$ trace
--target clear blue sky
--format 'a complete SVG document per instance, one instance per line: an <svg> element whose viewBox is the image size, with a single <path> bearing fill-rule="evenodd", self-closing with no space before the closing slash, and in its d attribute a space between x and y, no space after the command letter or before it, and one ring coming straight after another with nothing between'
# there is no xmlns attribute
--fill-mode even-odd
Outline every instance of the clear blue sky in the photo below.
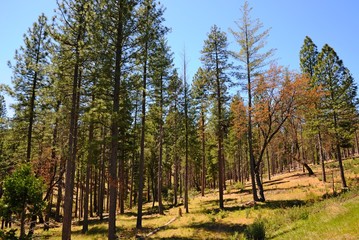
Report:
<svg viewBox="0 0 359 240"><path fill-rule="evenodd" d="M333 47L346 66L350 69L357 83L359 79L359 0L347 0L343 1L331 0L250 0L249 4L253 7L252 16L260 19L264 24L264 28L272 28L268 42L268 47L277 49L275 57L280 65L284 65L294 70L299 70L299 51L306 35L310 36L319 49L326 43ZM240 18L240 8L243 4L243 0L162 0L161 2L167 9L165 13L166 26L171 27L172 31L168 36L169 44L175 54L175 63L177 68L182 68L182 55L185 47L188 60L188 73L190 80L200 65L199 57L205 39L212 25L216 24L224 31L228 32L228 28L235 28L234 22ZM56 4L56 0L2 0L0 6L0 83L11 84L11 72L7 66L7 61L13 59L15 49L19 48L23 40L22 36L42 12L51 17ZM236 50L238 47L229 33L230 49Z"/></svg>

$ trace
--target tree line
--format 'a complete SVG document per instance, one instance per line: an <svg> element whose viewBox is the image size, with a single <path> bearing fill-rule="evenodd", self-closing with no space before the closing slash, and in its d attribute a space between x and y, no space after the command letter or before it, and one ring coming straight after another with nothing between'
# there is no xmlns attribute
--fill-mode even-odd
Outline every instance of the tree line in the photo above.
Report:
<svg viewBox="0 0 359 240"><path fill-rule="evenodd" d="M33 234L34 225L39 217L47 229L50 218L62 223L62 239L71 239L71 223L73 219L83 219L83 233L88 231L88 218L97 216L101 221L107 212L109 217L108 239L116 239L116 214L137 206L137 228L142 229L143 204L149 201L159 214L163 214L165 206L177 206L183 203L187 213L191 191L200 191L203 197L208 189L219 189L219 208L224 209L224 191L229 184L241 187L250 181L254 201L265 201L263 181L278 173L299 168L313 175L309 163L322 164L322 180L326 182L325 161L335 158L339 163L342 188L347 189L342 160L359 152L359 144L356 129L358 120L356 89L353 77L333 49L327 44L320 51L310 38L306 37L300 52L300 72L292 71L272 61L275 49L265 50L269 32L260 21L251 17L251 9L246 1L241 9L241 17L236 23L236 29L228 30L235 38L239 51L229 51L227 34L216 25L212 26L204 42L200 60L202 64L190 82L186 71L187 63L185 55L180 71L174 64L173 54L166 38L169 28L165 26L164 7L157 0L59 0L55 14L50 20L42 14L24 36L24 44L16 51L14 59L9 65L13 72L13 88L2 86L1 90L11 95L17 101L13 104L14 116L7 119L4 97L0 94L0 133L1 195L0 211L4 220L14 213L21 217L21 223L25 222L25 212L30 212L31 224L29 234ZM18 174L33 175L34 186L42 185L42 199L37 195L24 200L25 204L37 206L18 210L10 204L14 182L8 174L14 171ZM25 237L25 229L21 227L21 237ZM35 205L33 199L44 204ZM243 91L236 92L239 85Z"/></svg>

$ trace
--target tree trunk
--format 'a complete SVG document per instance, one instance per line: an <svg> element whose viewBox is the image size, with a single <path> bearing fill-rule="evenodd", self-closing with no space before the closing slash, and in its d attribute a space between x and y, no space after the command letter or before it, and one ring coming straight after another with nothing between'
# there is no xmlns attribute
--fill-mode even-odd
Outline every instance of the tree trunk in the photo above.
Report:
<svg viewBox="0 0 359 240"><path fill-rule="evenodd" d="M325 163L324 160L325 160L323 150L322 144L322 140L320 130L317 135L318 140L319 154L320 161L321 165L322 173L322 180L324 184L326 181Z"/></svg>
<svg viewBox="0 0 359 240"><path fill-rule="evenodd" d="M265 202L264 191L263 186L261 180L260 167L257 167L255 170L256 181L257 183L259 193L260 197L258 201L263 202Z"/></svg>
<svg viewBox="0 0 359 240"><path fill-rule="evenodd" d="M143 178L144 172L144 165L145 137L145 133L146 127L145 129L146 117L146 99L147 77L147 61L148 47L148 43L146 40L145 47L144 52L145 52L144 56L143 75L143 80L142 101L142 105L141 132L140 153L139 174L139 185L138 204L137 217L136 228L141 230L142 226L142 212L143 198L144 176ZM148 16L148 11L147 14Z"/></svg>
<svg viewBox="0 0 359 240"><path fill-rule="evenodd" d="M258 201L259 199L257 194L255 178L255 168L256 168L253 149L252 125L252 102L251 81L251 72L250 65L249 50L248 48L249 44L248 35L248 31L246 28L245 32L246 38L246 58L247 76L248 84L247 82L248 92L248 142L249 152L250 170L251 182L253 198L254 201Z"/></svg>
<svg viewBox="0 0 359 240"><path fill-rule="evenodd" d="M133 200L134 184L135 165L135 162L137 162L137 141L136 143L137 137L137 121L138 107L138 103L137 99L138 97L138 93L137 91L136 96L135 110L134 121L134 125L133 144L132 161L131 168L131 172L130 191L129 204L129 208L132 209Z"/></svg>
<svg viewBox="0 0 359 240"><path fill-rule="evenodd" d="M64 213L62 231L62 239L67 240L71 239L72 208L73 202L73 194L74 184L75 170L77 147L77 131L78 113L79 97L80 91L79 86L81 82L80 71L79 67L80 63L80 55L79 50L77 45L76 52L76 62L74 67L74 71L72 91L72 101L70 119L69 144L68 156L66 166L66 179L65 188L64 209ZM80 42L82 31L78 36L78 43Z"/></svg>
<svg viewBox="0 0 359 240"><path fill-rule="evenodd" d="M269 153L268 149L266 149L266 153L267 163L268 179L269 180L271 180L271 176L270 165L270 160Z"/></svg>
<svg viewBox="0 0 359 240"><path fill-rule="evenodd" d="M20 239L25 239L25 225L26 213L26 209L24 205L22 212L21 211L20 222Z"/></svg>
<svg viewBox="0 0 359 240"><path fill-rule="evenodd" d="M184 105L185 115L185 180L184 178L185 184L185 192L184 201L185 209L186 213L189 213L188 200L189 202L188 195L188 190L189 192L188 186L189 188L188 183L189 179L188 174L189 168L188 170L189 165L188 160L188 105L187 100L188 102L187 95L187 90L186 71L186 58L184 55L184 80L183 78L184 84L184 101L185 107Z"/></svg>
<svg viewBox="0 0 359 240"><path fill-rule="evenodd" d="M216 72L216 83L217 97L216 95L217 101L217 105L218 123L217 127L218 145L218 175L219 183L218 181L219 191L219 207L220 209L224 209L223 199L224 173L223 174L224 168L222 152L223 137L222 114L222 110L221 93L220 77L219 70L219 65L218 52L217 45L215 45L216 50L215 48Z"/></svg>
<svg viewBox="0 0 359 240"><path fill-rule="evenodd" d="M201 193L203 197L205 195L206 179L206 159L205 140L205 120L204 111L204 107L202 104L201 109L201 131L202 149L202 166L201 187Z"/></svg>
<svg viewBox="0 0 359 240"><path fill-rule="evenodd" d="M90 181L90 173L91 166L93 159L93 151L92 146L90 146L88 152L88 156L86 166L86 179L85 184L84 203L84 215L82 233L86 233L88 230L88 225L89 205L89 201ZM90 145L93 142L94 134L94 124L91 120L89 127L89 132L88 141ZM94 96L92 100L93 102L94 100Z"/></svg>
<svg viewBox="0 0 359 240"><path fill-rule="evenodd" d="M175 154L174 159L175 159L174 166L174 206L177 206L178 204L178 191L179 181L178 177L179 173L178 168L178 160L179 162L177 154Z"/></svg>
<svg viewBox="0 0 359 240"><path fill-rule="evenodd" d="M309 177L310 176L315 175L315 174L312 169L311 169L307 163L303 163L303 165L308 172Z"/></svg>
<svg viewBox="0 0 359 240"><path fill-rule="evenodd" d="M32 134L34 118L35 101L36 97L36 92L38 77L38 71L36 70L35 69L32 85L30 101L29 112L29 122L27 138L27 147L26 162L29 163L31 159L31 152ZM37 46L36 53L35 68L37 69L39 61L40 61L40 49L42 41L41 40L41 35Z"/></svg>
<svg viewBox="0 0 359 240"><path fill-rule="evenodd" d="M162 197L162 167L163 147L163 78L161 75L160 92L160 126L159 153L158 172L158 206L159 214L163 215L164 214L163 210Z"/></svg>

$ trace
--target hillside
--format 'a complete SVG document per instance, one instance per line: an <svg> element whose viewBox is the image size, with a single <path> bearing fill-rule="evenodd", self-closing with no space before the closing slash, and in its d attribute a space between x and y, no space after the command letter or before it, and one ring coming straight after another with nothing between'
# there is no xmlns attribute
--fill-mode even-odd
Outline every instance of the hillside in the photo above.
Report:
<svg viewBox="0 0 359 240"><path fill-rule="evenodd" d="M146 205L143 225L144 229L140 232L136 232L135 227L136 217L135 210L127 211L125 215L118 215L117 220L118 231L121 239L133 239L136 235L152 239L244 239L244 233L254 226L264 226L267 239L359 239L359 159L345 161L346 172L351 190L345 193L337 194L340 184L336 163L326 164L329 177L328 183L324 185L320 180L319 166L312 166L316 176L309 177L306 173L298 171L282 174L273 177L271 181L265 181L265 193L268 200L264 203L253 204L248 183L244 188L239 185L228 186L225 195L225 211L218 211L218 191L207 191L204 198L197 192L190 193L189 214L185 214L182 206L167 209L164 216L156 213L151 204ZM73 239L107 239L107 221L101 222L93 220L86 235L81 235L81 225L73 226ZM60 239L61 233L61 228L55 228L46 233L38 229L37 236L47 239ZM334 178L335 195L333 192L332 171ZM181 218L179 215L179 211L183 212Z"/></svg>

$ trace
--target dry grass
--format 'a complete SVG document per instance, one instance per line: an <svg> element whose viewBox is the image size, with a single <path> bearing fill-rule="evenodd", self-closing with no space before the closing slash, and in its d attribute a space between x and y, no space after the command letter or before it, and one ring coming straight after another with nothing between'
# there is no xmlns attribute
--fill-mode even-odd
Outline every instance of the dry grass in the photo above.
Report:
<svg viewBox="0 0 359 240"><path fill-rule="evenodd" d="M256 219L270 219L272 227L269 231L272 238L286 239L287 234L298 228L300 230L307 218L311 218L311 209L303 209L306 205L310 205L321 200L323 196L331 192L331 175L328 173L328 183L323 184L317 176L321 176L319 166L312 166L316 176L310 176L300 171L296 171L275 176L269 181L264 180L266 202L251 206L245 205L252 200L252 196L249 183L242 191L232 186L225 191L224 200L225 210L218 210L218 191L207 191L204 197L196 193L190 193L189 213L185 214L183 206L167 209L164 215L152 214L152 204L145 205L143 221L144 230L136 231L135 227L136 221L135 209L127 211L125 215L118 215L117 222L118 234L121 239L133 239L136 235L145 236L155 229L164 225L173 218L179 215L179 208L182 208L183 216L148 238L154 239L235 239L234 235L241 237L244 229ZM81 233L81 226L73 225L73 239L107 239L107 222L95 220L89 225L89 232L85 235ZM324 205L318 210L330 213L318 220L331 226L333 219L340 219L350 209L335 201L333 204ZM359 160L347 160L351 168L346 173L346 177L351 184L358 186L357 169L359 164ZM48 232L36 231L40 239L61 239L61 228L55 228ZM355 232L348 235L348 231L337 230L344 238L347 233L347 239L354 239ZM334 180L338 191L340 184L339 175L334 175ZM278 224L282 221L285 222L292 221L295 226L290 225L286 226ZM336 170L335 165L330 165L331 169ZM358 198L354 199L354 204L358 202ZM316 237L315 230L311 237Z"/></svg>

